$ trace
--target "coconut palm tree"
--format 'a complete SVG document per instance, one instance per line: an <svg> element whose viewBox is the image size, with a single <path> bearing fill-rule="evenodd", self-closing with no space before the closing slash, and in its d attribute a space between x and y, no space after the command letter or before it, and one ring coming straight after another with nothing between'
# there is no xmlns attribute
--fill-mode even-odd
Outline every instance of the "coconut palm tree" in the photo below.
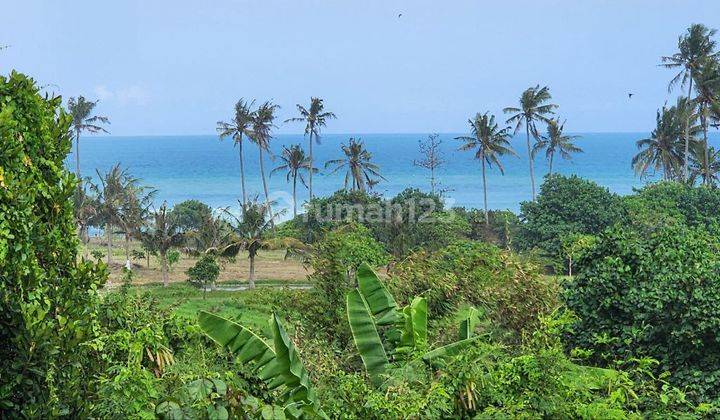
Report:
<svg viewBox="0 0 720 420"><path fill-rule="evenodd" d="M230 221L230 225L236 236L236 243L230 247L237 250L242 249L247 251L250 264L248 281L250 288L254 288L256 279L255 270L255 259L259 251L265 244L266 237L268 232L272 227L273 220L280 214L273 214L269 203L262 204L257 202L257 197L251 200L243 207L240 219L226 209L224 210Z"/></svg>
<svg viewBox="0 0 720 420"><path fill-rule="evenodd" d="M149 244L152 249L157 252L158 256L160 257L163 286L167 287L169 282L168 277L168 270L167 253L173 248L181 245L183 241L183 235L178 226L175 218L171 216L171 212L167 209L167 203L163 202L159 209L151 214L151 222L150 226L139 234L140 239L145 243Z"/></svg>
<svg viewBox="0 0 720 420"><path fill-rule="evenodd" d="M487 199L486 165L491 168L494 163L497 166L501 173L504 174L504 168L501 163L499 157L509 154L516 155L510 144L511 133L510 133L511 127L500 128L495 121L495 116L486 112L485 114L477 113L473 119L469 119L468 122L471 128L471 136L462 136L455 138L464 142L459 150L464 151L475 151L475 158L481 161L483 182L484 204L486 226L489 226L489 217Z"/></svg>
<svg viewBox="0 0 720 420"><path fill-rule="evenodd" d="M364 191L371 188L378 183L380 179L386 180L379 172L379 166L371 162L372 155L364 146L363 142L359 139L350 138L348 145L340 145L346 158L327 161L324 167L336 166L331 172L332 174L344 168L347 170L344 183L345 190L348 190L348 184L352 182L351 191L357 190Z"/></svg>
<svg viewBox="0 0 720 420"><path fill-rule="evenodd" d="M545 150L545 155L549 162L549 168L548 175L552 175L554 156L558 152L563 159L570 160L572 153L580 153L584 151L572 142L581 137L576 135L565 135L563 131L565 122L560 123L559 119L552 119L548 121L547 130L547 135L540 138L533 147L532 154L533 160L540 151Z"/></svg>
<svg viewBox="0 0 720 420"><path fill-rule="evenodd" d="M88 233L89 227L94 226L98 221L99 207L99 203L96 195L90 192L89 189L93 189L93 184L90 177L86 177L82 186L76 190L73 196L73 204L74 214L78 227L78 233L81 240L86 246L90 239ZM84 253L87 255L87 245Z"/></svg>
<svg viewBox="0 0 720 420"><path fill-rule="evenodd" d="M540 137L537 125L538 122L546 122L549 120L548 115L554 114L553 110L559 106L547 102L551 100L551 95L548 86L541 87L538 84L525 90L521 96L519 108L513 107L504 108L503 112L514 115L507 119L506 123L511 123L515 125L513 136L518 132L523 125L525 126L528 158L531 182L532 198L533 202L536 196L535 189L534 167L530 139L531 134L536 141Z"/></svg>
<svg viewBox="0 0 720 420"><path fill-rule="evenodd" d="M252 128L250 134L250 139L257 145L259 152L259 159L260 169L266 204L270 209L270 203L269 192L264 167L264 152L270 153L269 146L272 139L272 130L274 127L275 111L281 107L275 104L270 101L266 101L253 113L252 124Z"/></svg>
<svg viewBox="0 0 720 420"><path fill-rule="evenodd" d="M79 181L78 189L81 189L82 178L80 170L80 156L79 147L80 135L84 132L95 133L102 132L107 133L107 130L100 125L105 124L109 124L109 120L107 117L93 114L95 108L99 101L88 101L82 95L76 98L71 97L67 105L69 114L72 118L71 129L75 138L76 152L75 150L76 170L76 176Z"/></svg>
<svg viewBox="0 0 720 420"><path fill-rule="evenodd" d="M706 143L696 142L691 154L690 183L693 184L699 179L707 186L716 187L720 184L720 152L711 146L706 146Z"/></svg>
<svg viewBox="0 0 720 420"><path fill-rule="evenodd" d="M679 84L681 88L688 86L687 98L691 97L693 89L693 80L702 63L709 58L715 57L719 54L714 51L716 43L712 38L715 34L716 30L708 28L701 24L693 24L688 28L686 33L680 36L678 40L678 52L670 56L661 57L661 66L673 69L679 68L679 73L668 83L668 91L671 91L674 86ZM690 147L690 133L691 121L687 119L684 126L684 139L683 180L687 180L689 175L688 171Z"/></svg>
<svg viewBox="0 0 720 420"><path fill-rule="evenodd" d="M251 110L256 100L247 101L243 98L240 98L235 105L235 113L232 121L228 122L218 121L217 126L217 130L221 139L228 137L232 138L239 151L240 167L241 184L243 203L247 203L247 196L245 184L243 149L243 144L244 136L249 138L250 136L254 118L254 112Z"/></svg>
<svg viewBox="0 0 720 420"><path fill-rule="evenodd" d="M280 157L282 164L272 170L271 174L281 171L286 171L286 178L287 182L292 182L293 210L293 217L297 217L297 198L296 194L297 180L299 178L303 186L308 186L303 175L303 171L308 172L317 172L317 168L312 168L310 160L306 155L301 146L299 144L288 147L284 146Z"/></svg>
<svg viewBox="0 0 720 420"><path fill-rule="evenodd" d="M313 142L313 137L318 144L320 143L320 128L325 127L328 120L337 118L335 114L324 110L324 106L323 99L316 97L311 97L309 109L299 104L296 105L301 117L290 118L284 122L299 121L306 122L305 133L308 137L310 167L314 167ZM311 170L309 173L309 196L311 200L314 197L313 192L313 174Z"/></svg>
<svg viewBox="0 0 720 420"><path fill-rule="evenodd" d="M703 133L703 144L705 149L709 148L708 141L708 127L713 117L713 110L720 107L720 64L715 56L705 59L697 70L693 73L696 89L696 101L698 105L700 121ZM703 157L708 158L712 155L706 149L702 154ZM702 162L704 167L709 167L709 162ZM703 177L703 182L709 181L709 178Z"/></svg>
<svg viewBox="0 0 720 420"><path fill-rule="evenodd" d="M635 143L640 151L632 160L632 165L636 173L642 177L648 175L650 168L655 172L661 169L664 180L674 180L682 177L681 173L683 138L683 127L685 123L678 115L676 107L663 107L662 110L658 110L656 116L656 127L649 138L639 140Z"/></svg>

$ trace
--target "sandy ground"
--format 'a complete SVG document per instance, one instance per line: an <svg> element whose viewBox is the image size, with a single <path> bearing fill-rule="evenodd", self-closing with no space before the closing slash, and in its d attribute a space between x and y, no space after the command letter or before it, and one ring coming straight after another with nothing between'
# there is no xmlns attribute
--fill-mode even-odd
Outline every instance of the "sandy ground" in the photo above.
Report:
<svg viewBox="0 0 720 420"><path fill-rule="evenodd" d="M293 259L285 259L285 250L262 250L256 259L256 276L259 281L274 281L305 282L307 276L311 272L304 268L300 261ZM151 257L149 269L147 265L147 259L133 259L131 254L131 260L135 274L133 284L144 284L162 281L159 258ZM243 282L247 280L249 269L249 261L246 253L240 253L234 262L228 262L220 272L219 282ZM119 236L113 240L113 264L110 268L110 280L117 285L121 280L121 269L125 262L124 244ZM180 261L169 270L169 282L183 282L187 280L186 270L195 264L196 259L181 253ZM103 238L92 238L87 250L81 251L81 255L86 253L92 259L90 255L94 249L103 253L102 261L106 261L106 246ZM139 243L131 242L131 249L141 250Z"/></svg>

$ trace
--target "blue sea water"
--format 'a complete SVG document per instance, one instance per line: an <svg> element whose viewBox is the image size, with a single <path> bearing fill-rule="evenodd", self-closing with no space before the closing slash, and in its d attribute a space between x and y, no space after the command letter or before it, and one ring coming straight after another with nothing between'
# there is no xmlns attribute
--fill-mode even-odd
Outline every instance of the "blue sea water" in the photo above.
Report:
<svg viewBox="0 0 720 420"><path fill-rule="evenodd" d="M158 189L156 203L166 201L171 205L187 199L198 199L214 207L236 206L241 195L238 151L230 140L220 141L216 135L195 136L146 136L128 137L106 136L84 136L80 144L81 168L83 175L97 178L96 171L105 172L118 162L146 184ZM326 134L314 148L316 167L321 168L321 173L313 178L315 195L328 195L343 187L344 172L332 174L323 168L326 161L343 157L339 146L351 137L362 139L387 180L377 185L375 190L386 196L393 196L409 186L429 190L429 171L413 165L413 161L421 158L417 142L427 134L360 134L352 135ZM630 162L636 151L635 141L648 135L645 133L586 133L576 142L585 152L573 156L572 160L555 159L553 171L565 174L575 174L594 181L619 194L626 194L654 179L641 179L634 174ZM436 174L442 186L447 205L482 208L482 182L480 165L471 152L457 152L459 141L453 139L457 134L440 134L445 163ZM529 171L524 137L518 136L511 142L519 157L503 156L504 176L495 168L490 169L488 175L488 199L490 208L518 211L522 202L531 198ZM262 194L257 148L247 142L244 147L246 184L251 195ZM291 207L291 187L283 174L277 173L269 178L271 197L283 208ZM282 146L299 143L307 149L307 140L301 135L278 135L273 140L271 149L276 154L280 153ZM542 155L534 160L538 187L547 171L547 164ZM307 199L308 191L299 185L298 194L301 202ZM273 162L266 159L266 173L279 164L278 158ZM68 168L74 169L74 157L71 153L67 160ZM720 138L713 132L710 143L717 144Z"/></svg>

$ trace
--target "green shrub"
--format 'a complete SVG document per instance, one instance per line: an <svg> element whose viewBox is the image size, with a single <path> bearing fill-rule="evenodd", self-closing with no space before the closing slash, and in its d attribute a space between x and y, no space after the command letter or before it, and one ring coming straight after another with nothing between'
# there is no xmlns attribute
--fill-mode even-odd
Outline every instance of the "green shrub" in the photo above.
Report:
<svg viewBox="0 0 720 420"><path fill-rule="evenodd" d="M640 231L618 228L600 236L597 244L580 261L580 275L567 285L566 300L568 307L577 313L580 319L571 336L572 345L593 350L592 361L599 363L609 363L617 359L648 356L659 360L658 370L670 370L672 381L679 386L689 386L696 399L717 398L720 394L720 256L720 245L716 235L701 228L692 228L676 223Z"/></svg>
<svg viewBox="0 0 720 420"><path fill-rule="evenodd" d="M178 226L178 229L182 232L198 231L202 228L206 220L212 217L212 210L208 205L197 200L186 200L173 206L170 216L173 220L174 224Z"/></svg>
<svg viewBox="0 0 720 420"><path fill-rule="evenodd" d="M624 198L632 221L634 225L652 227L673 220L684 223L691 227L696 226L709 227L720 222L720 189L703 186L694 187L675 182L659 182L637 190L635 194Z"/></svg>
<svg viewBox="0 0 720 420"><path fill-rule="evenodd" d="M520 220L516 214L508 210L488 210L489 228L486 223L484 211L480 209L467 209L463 207L456 207L451 210L467 221L470 227L470 231L467 235L469 239L483 241L492 243L502 248L509 248L513 247L520 225Z"/></svg>
<svg viewBox="0 0 720 420"><path fill-rule="evenodd" d="M190 267L186 272L188 276L188 282L198 287L206 288L209 285L214 285L220 273L220 267L215 258L209 254L205 254L197 260L193 267Z"/></svg>
<svg viewBox="0 0 720 420"><path fill-rule="evenodd" d="M562 255L562 238L572 234L584 234L597 235L608 227L626 219L622 198L591 181L574 176L553 175L546 178L535 201L521 203L521 217L524 221L516 245L521 249L539 248L554 259Z"/></svg>
<svg viewBox="0 0 720 420"><path fill-rule="evenodd" d="M407 302L412 296L419 295L426 298L431 312L440 316L449 313L464 302L486 308L489 316L500 325L517 332L528 329L536 323L538 316L554 309L557 305L556 298L557 288L554 282L542 277L535 266L522 262L511 252L502 250L493 245L481 242L461 241L435 252L421 251L410 256L395 267L392 276L387 282L392 293L402 302Z"/></svg>
<svg viewBox="0 0 720 420"><path fill-rule="evenodd" d="M94 338L97 325L95 320L98 298L96 290L104 284L107 274L103 265L78 260L78 239L73 213L73 195L77 188L77 179L64 168L64 161L71 147L69 131L70 118L61 108L61 99L40 94L34 81L14 71L9 77L0 76L0 240L0 328L0 408L7 418L21 417L44 418L61 416L76 417L86 410L90 400L88 383L95 374L85 343Z"/></svg>

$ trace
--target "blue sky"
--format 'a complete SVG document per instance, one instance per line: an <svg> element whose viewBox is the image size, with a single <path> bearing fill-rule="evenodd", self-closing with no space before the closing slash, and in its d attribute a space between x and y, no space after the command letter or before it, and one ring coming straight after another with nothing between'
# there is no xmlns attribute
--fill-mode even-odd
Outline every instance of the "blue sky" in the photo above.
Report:
<svg viewBox="0 0 720 420"><path fill-rule="evenodd" d="M0 43L11 46L0 53L0 74L15 69L32 75L42 84L66 97L78 95L102 99L98 109L112 119L112 135L181 134L212 134L217 120L228 118L237 97L272 99L281 106L280 120L294 116L296 103L307 103L311 95L321 96L340 119L329 123L327 133L464 132L467 118L479 110L500 114L505 106L514 105L522 90L537 83L549 85L569 131L644 131L653 127L655 110L670 98L665 88L673 73L657 67L660 56L674 53L678 36L694 21L720 28L720 1L621 0L605 1L455 1L397 0L329 1L224 0L206 1L99 1L12 0L3 5L0 15ZM301 132L300 125L280 124L279 133Z"/></svg>

